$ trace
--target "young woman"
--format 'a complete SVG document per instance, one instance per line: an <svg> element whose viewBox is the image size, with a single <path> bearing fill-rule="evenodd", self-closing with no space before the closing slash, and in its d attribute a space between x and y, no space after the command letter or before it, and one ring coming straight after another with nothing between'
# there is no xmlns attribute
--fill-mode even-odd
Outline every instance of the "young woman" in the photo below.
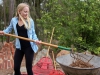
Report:
<svg viewBox="0 0 100 75"><path fill-rule="evenodd" d="M11 32L11 31L13 28L16 35L31 39L35 40L37 42L31 42L16 38L16 44L15 42L16 49L14 57L14 67L15 75L21 75L20 70L21 63L24 55L25 55L26 63L26 67L28 75L33 75L32 68L32 63L34 55L34 53L36 53L38 49L38 48L37 44L41 42L39 41L35 32L34 26L34 22L30 16L30 14L29 5L25 3L20 3L17 7L16 16L12 18L10 24L5 30L1 31L0 32L1 35L5 34L3 33L7 33Z"/></svg>

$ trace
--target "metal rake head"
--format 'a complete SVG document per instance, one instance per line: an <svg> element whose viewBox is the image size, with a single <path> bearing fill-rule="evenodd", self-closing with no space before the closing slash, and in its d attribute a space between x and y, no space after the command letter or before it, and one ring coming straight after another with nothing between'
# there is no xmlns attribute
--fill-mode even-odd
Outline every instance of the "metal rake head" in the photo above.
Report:
<svg viewBox="0 0 100 75"><path fill-rule="evenodd" d="M90 59L88 59L81 54L87 55L85 54L87 53L81 53L75 52L75 49L73 45L71 45L71 48L70 55L73 59L74 57L74 61L77 60L82 60L80 61L86 60L88 62L93 58L92 56Z"/></svg>

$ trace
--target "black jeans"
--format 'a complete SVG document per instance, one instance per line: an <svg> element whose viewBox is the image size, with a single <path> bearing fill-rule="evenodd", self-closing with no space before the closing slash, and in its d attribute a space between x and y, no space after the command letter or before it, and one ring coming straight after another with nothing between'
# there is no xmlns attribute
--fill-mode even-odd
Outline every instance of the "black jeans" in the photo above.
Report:
<svg viewBox="0 0 100 75"><path fill-rule="evenodd" d="M22 50L16 49L14 57L14 68L15 74L13 75L21 75L20 69L22 60L24 55L25 55L26 65L26 67L28 75L33 75L32 66L33 59L34 55L34 50L33 52L32 48L29 48L25 49L20 49Z"/></svg>

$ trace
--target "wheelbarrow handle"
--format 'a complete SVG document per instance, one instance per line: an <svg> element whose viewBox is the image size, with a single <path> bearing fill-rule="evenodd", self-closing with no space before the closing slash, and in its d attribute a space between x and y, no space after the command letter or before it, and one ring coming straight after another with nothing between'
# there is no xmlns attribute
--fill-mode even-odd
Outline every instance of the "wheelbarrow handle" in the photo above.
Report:
<svg viewBox="0 0 100 75"><path fill-rule="evenodd" d="M70 52L71 48L68 48L56 45L48 43L42 42L41 40L41 44L54 47L57 48L65 50L69 50ZM23 37L11 34L4 33L5 34L3 35L10 36L21 39L28 41L35 42L35 40Z"/></svg>

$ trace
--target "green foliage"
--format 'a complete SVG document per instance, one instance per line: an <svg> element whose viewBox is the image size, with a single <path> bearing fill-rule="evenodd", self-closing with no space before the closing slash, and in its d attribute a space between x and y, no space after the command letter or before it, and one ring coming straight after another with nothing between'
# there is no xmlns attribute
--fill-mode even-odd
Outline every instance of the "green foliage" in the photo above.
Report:
<svg viewBox="0 0 100 75"><path fill-rule="evenodd" d="M80 50L84 48L83 47L91 51L92 51L97 54L100 52L99 50L100 42L100 20L99 22L100 18L100 1L96 0L83 0L85 1L77 0L56 0L52 1L50 0L50 2L48 2L45 4L45 8L43 8L47 10L41 10L41 19L37 19L38 25L43 26L43 27L46 31L50 31L51 33L52 28L55 27L55 33L54 31L55 37L54 35L55 39L59 40L60 43L58 44L68 47L72 44L75 44L76 47L81 46Z"/></svg>
<svg viewBox="0 0 100 75"><path fill-rule="evenodd" d="M78 18L77 23L80 27L78 32L79 36L80 34L82 38L82 42L84 42L83 46L84 45L88 47L87 48L97 54L99 52L98 49L94 49L100 46L100 40L99 42L100 37L99 39L100 35L100 28L99 24L100 24L99 20L100 18L100 14L99 9L100 11L99 5L100 7L99 3L100 5L100 1L96 1L92 0L91 1L87 1L83 2L80 3L80 7L75 9L77 10L78 8L78 17L77 15Z"/></svg>
<svg viewBox="0 0 100 75"><path fill-rule="evenodd" d="M94 53L96 54L100 54L100 47L96 47L98 48L95 48Z"/></svg>

